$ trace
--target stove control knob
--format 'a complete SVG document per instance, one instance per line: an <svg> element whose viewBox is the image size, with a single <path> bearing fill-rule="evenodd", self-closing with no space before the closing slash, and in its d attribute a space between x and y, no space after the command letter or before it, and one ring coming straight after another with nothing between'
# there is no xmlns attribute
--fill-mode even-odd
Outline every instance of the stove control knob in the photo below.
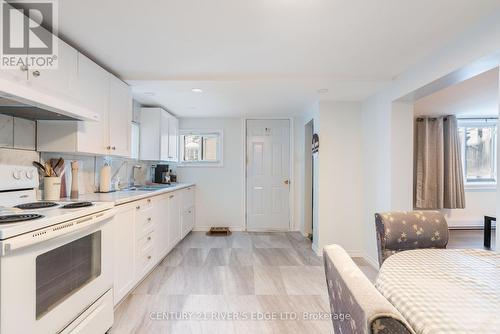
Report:
<svg viewBox="0 0 500 334"><path fill-rule="evenodd" d="M21 170L15 170L13 173L13 175L14 179L19 180L21 179Z"/></svg>
<svg viewBox="0 0 500 334"><path fill-rule="evenodd" d="M26 171L25 172L26 178L31 180L31 178L32 180L34 175L33 170L28 170Z"/></svg>

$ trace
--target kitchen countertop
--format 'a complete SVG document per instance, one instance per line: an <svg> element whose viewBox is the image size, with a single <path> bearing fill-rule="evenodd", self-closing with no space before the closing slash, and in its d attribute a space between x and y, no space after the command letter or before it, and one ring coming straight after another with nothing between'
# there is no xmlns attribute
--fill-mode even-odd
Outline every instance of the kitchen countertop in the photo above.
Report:
<svg viewBox="0 0 500 334"><path fill-rule="evenodd" d="M183 189L189 187L195 186L195 183L178 183L170 187L162 188L151 190L123 190L107 193L96 193L80 195L78 198L78 201L105 202L112 202L116 205L119 205L150 197Z"/></svg>

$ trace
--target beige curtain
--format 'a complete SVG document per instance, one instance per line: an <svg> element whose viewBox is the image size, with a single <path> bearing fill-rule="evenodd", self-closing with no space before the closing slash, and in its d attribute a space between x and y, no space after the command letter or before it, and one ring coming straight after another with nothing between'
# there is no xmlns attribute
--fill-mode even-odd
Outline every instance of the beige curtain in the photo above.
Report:
<svg viewBox="0 0 500 334"><path fill-rule="evenodd" d="M460 144L457 125L457 121L455 116L448 116L436 118L417 118L416 123L415 195L415 207L420 209L465 208L464 184L462 168Z"/></svg>

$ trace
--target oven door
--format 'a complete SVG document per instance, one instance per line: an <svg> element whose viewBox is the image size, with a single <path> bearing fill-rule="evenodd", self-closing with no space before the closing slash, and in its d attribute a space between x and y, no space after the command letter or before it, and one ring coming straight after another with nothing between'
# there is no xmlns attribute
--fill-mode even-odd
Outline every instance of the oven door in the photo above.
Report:
<svg viewBox="0 0 500 334"><path fill-rule="evenodd" d="M22 333L53 334L62 330L112 287L112 245L111 224L112 216L94 224L72 232L47 240L11 251L0 258L1 313L0 317L1 329L1 334Z"/></svg>

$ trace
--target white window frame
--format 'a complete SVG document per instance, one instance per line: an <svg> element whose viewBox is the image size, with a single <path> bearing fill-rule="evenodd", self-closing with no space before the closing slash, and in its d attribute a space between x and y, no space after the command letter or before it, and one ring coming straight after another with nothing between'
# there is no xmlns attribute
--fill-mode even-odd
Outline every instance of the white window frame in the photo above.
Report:
<svg viewBox="0 0 500 334"><path fill-rule="evenodd" d="M223 148L224 144L223 135L223 129L181 129L179 132L179 162L178 167L223 167ZM217 153L218 161L184 161L184 137L187 135L194 135L199 136L216 135L218 136L217 149Z"/></svg>
<svg viewBox="0 0 500 334"><path fill-rule="evenodd" d="M492 190L496 191L498 178L497 171L497 165L498 161L497 152L498 121L496 118L485 117L487 118L479 118L469 119L465 118L461 119L458 119L458 127L461 128L484 127L493 126L491 127L496 127L494 139L493 138L494 170L495 180L474 181L470 181L467 179L466 162L466 149L465 140L461 145L461 149L462 165L464 176L464 185L466 190L474 191L475 190L479 191L484 190Z"/></svg>

